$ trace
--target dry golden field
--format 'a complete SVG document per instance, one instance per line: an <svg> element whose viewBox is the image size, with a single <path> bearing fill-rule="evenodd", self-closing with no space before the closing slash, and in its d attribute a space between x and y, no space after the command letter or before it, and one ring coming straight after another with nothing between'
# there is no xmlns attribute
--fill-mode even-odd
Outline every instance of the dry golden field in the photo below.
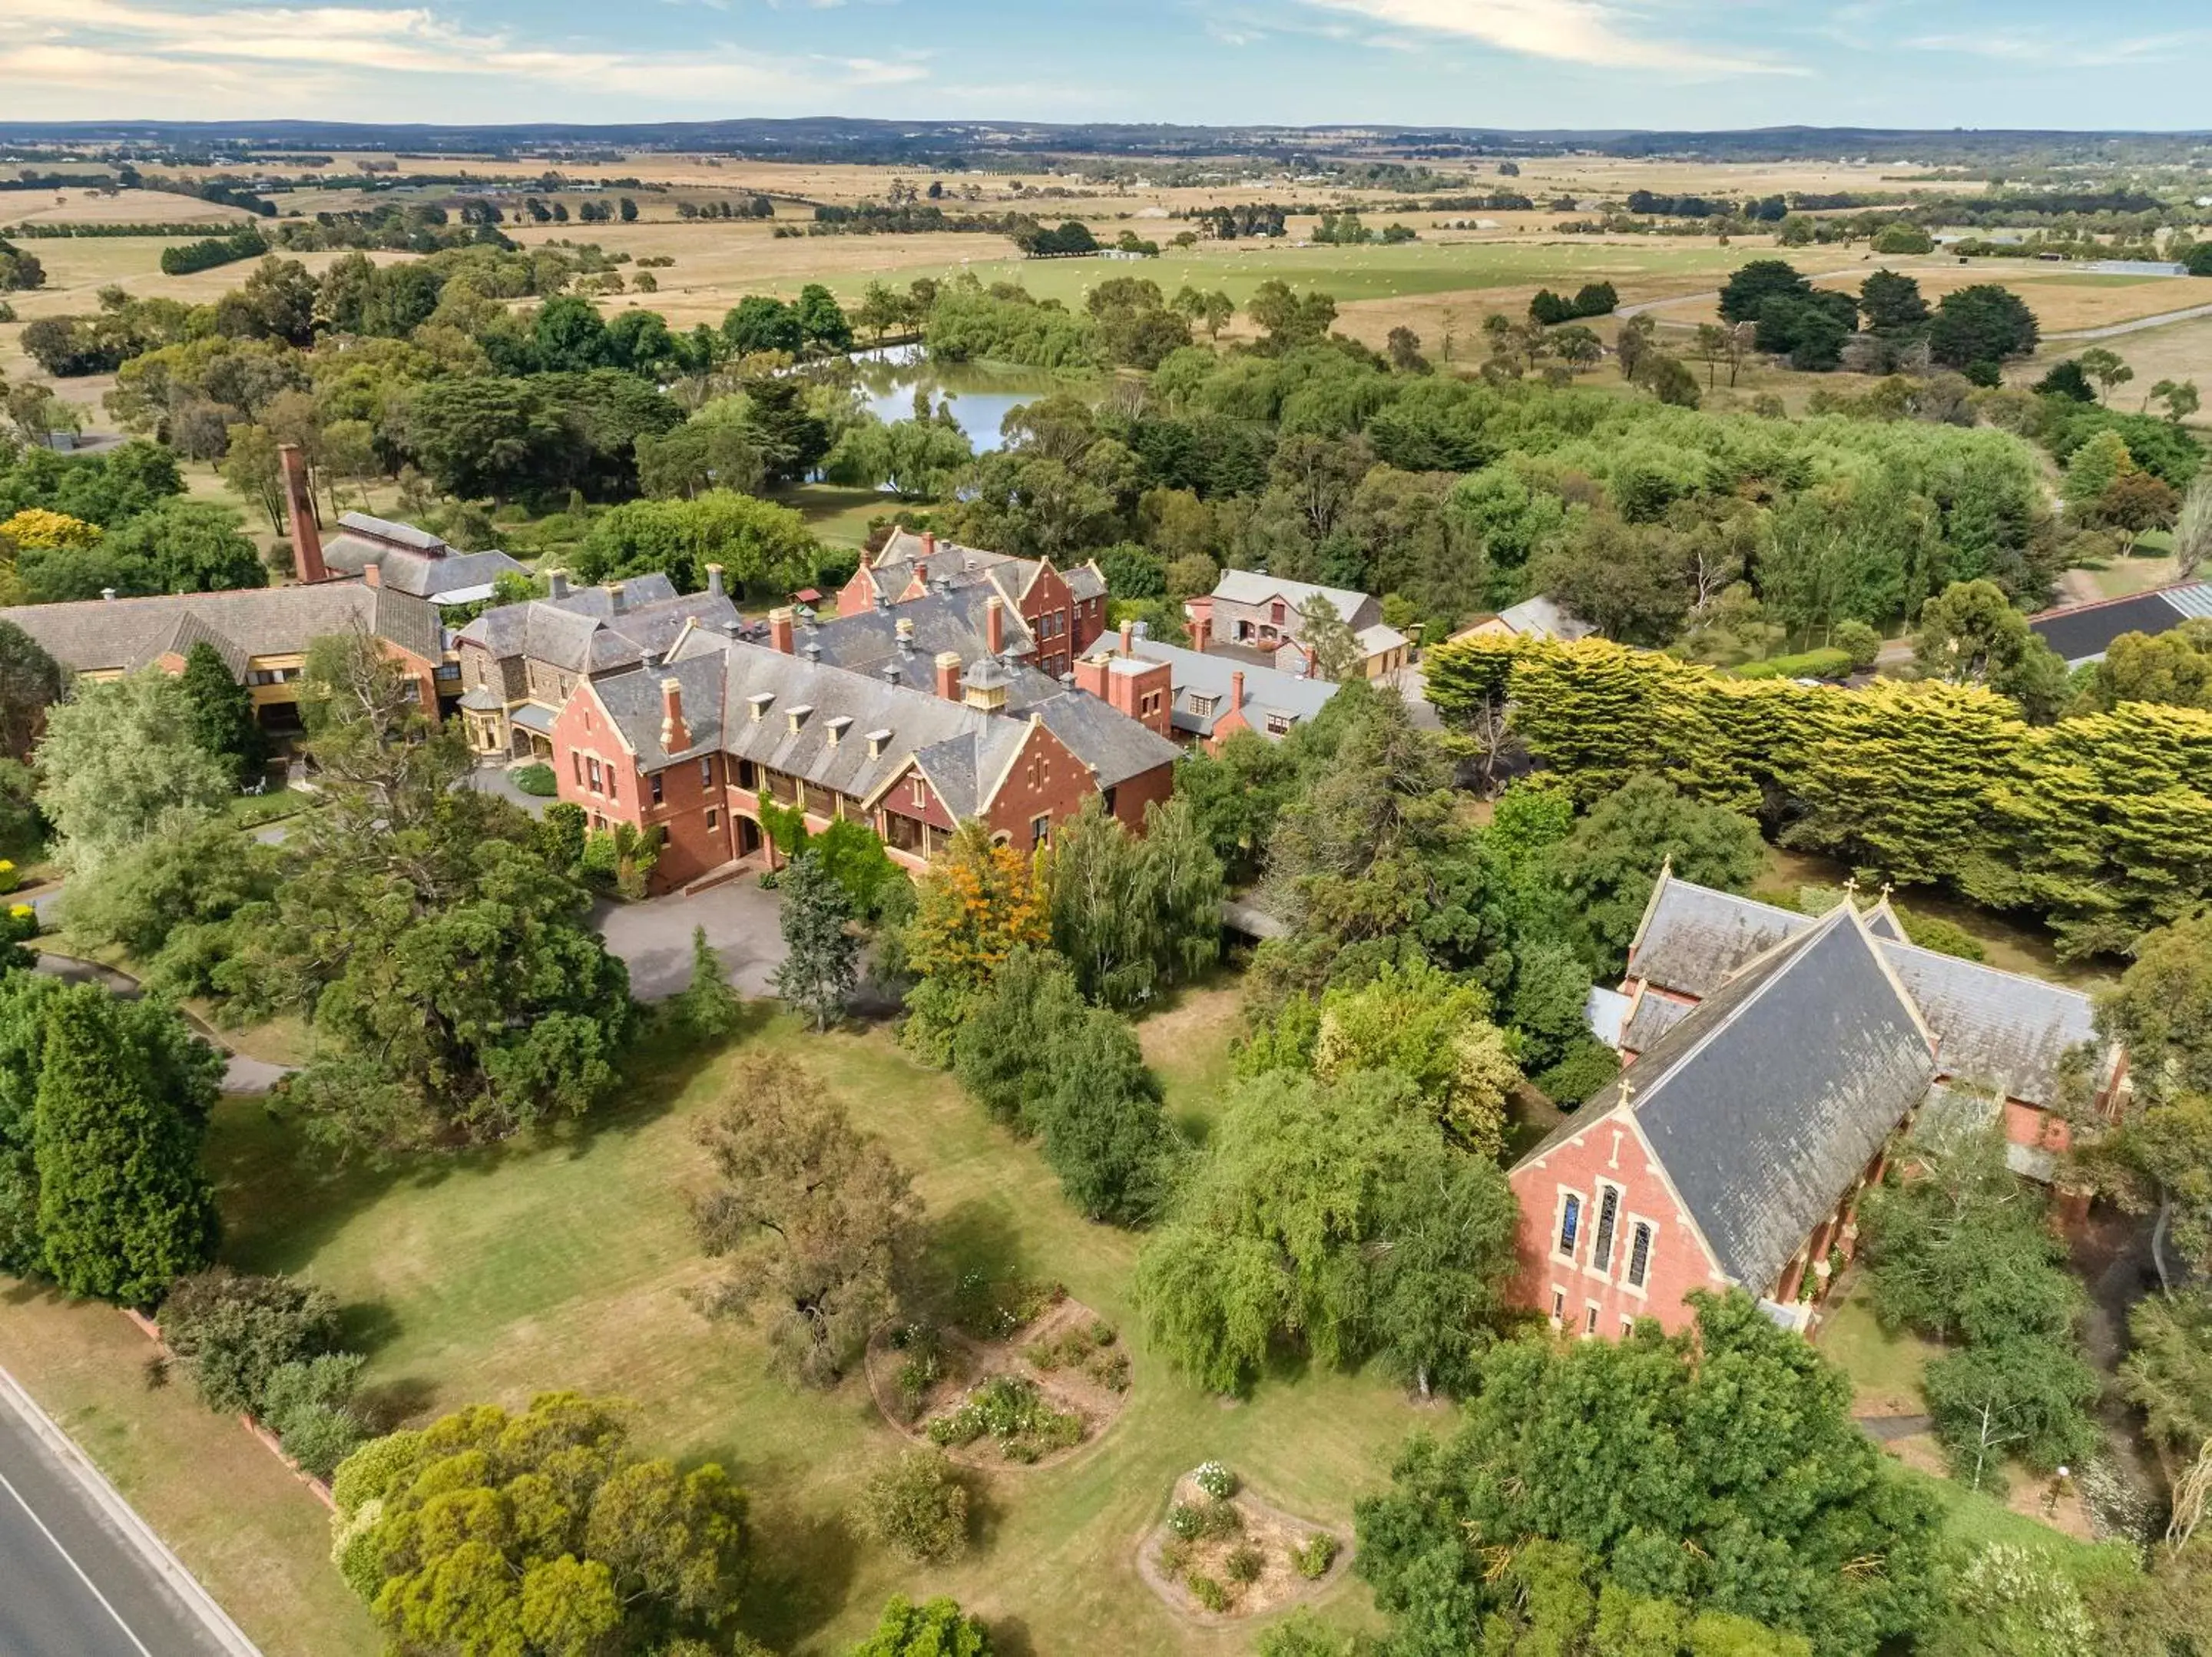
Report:
<svg viewBox="0 0 2212 1657"><path fill-rule="evenodd" d="M112 195L91 189L63 187L53 191L11 191L0 197L0 226L23 224L204 224L214 227L241 222L249 216L242 209L208 202L176 192L143 189L120 191Z"/></svg>

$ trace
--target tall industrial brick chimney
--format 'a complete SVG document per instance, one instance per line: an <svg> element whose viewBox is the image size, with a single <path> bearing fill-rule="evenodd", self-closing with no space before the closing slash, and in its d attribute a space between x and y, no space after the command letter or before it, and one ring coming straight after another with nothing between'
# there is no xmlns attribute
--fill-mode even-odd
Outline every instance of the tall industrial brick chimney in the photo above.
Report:
<svg viewBox="0 0 2212 1657"><path fill-rule="evenodd" d="M280 445L279 452L287 502L295 575L301 584L317 584L331 579L321 549L319 525L305 458L297 445Z"/></svg>

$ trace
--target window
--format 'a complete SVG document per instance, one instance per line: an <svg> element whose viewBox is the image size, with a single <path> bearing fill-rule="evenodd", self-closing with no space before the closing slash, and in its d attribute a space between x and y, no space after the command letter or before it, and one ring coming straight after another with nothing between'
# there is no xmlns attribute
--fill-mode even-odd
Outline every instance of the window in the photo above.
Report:
<svg viewBox="0 0 2212 1657"><path fill-rule="evenodd" d="M599 759L592 756L586 762L589 787L593 793L599 793L603 792L601 767Z"/></svg>
<svg viewBox="0 0 2212 1657"><path fill-rule="evenodd" d="M572 767L574 771L575 785L580 788L584 786L583 762L581 755L572 750Z"/></svg>
<svg viewBox="0 0 2212 1657"><path fill-rule="evenodd" d="M1630 1286L1640 1289L1645 1285L1653 1236L1653 1228L1647 1223L1638 1223L1633 1229L1631 1252L1626 1270L1626 1281Z"/></svg>
<svg viewBox="0 0 2212 1657"><path fill-rule="evenodd" d="M1591 1253L1590 1266L1592 1270L1602 1272L1609 1269L1620 1203L1620 1193L1619 1187L1608 1186L1603 1188Z"/></svg>
<svg viewBox="0 0 2212 1657"><path fill-rule="evenodd" d="M1280 737L1288 733L1292 721L1289 715L1279 713L1269 713L1266 718L1266 730L1267 734L1273 737Z"/></svg>
<svg viewBox="0 0 2212 1657"><path fill-rule="evenodd" d="M1595 1302L1587 1302L1585 1332L1590 1335L1595 1335L1601 1309Z"/></svg>
<svg viewBox="0 0 2212 1657"><path fill-rule="evenodd" d="M700 780L702 788L711 788L714 785L714 774L713 759L711 756L702 756L699 762L700 769Z"/></svg>
<svg viewBox="0 0 2212 1657"><path fill-rule="evenodd" d="M1218 704L1218 698L1212 695L1194 695L1191 699L1191 711L1194 716L1201 718L1212 717Z"/></svg>
<svg viewBox="0 0 2212 1657"><path fill-rule="evenodd" d="M751 790L757 786L756 771L752 761L741 759L738 764L738 786Z"/></svg>
<svg viewBox="0 0 2212 1657"><path fill-rule="evenodd" d="M1625 1338L1632 1335L1634 1328L1634 1319L1626 1314L1620 1316L1620 1335Z"/></svg>
<svg viewBox="0 0 2212 1657"><path fill-rule="evenodd" d="M1571 1257L1575 1252L1582 1210L1582 1199L1577 1193L1569 1193L1563 1195L1557 1244L1557 1253Z"/></svg>
<svg viewBox="0 0 2212 1657"><path fill-rule="evenodd" d="M1554 1286L1553 1292L1551 1315L1555 1323L1564 1319L1564 1290Z"/></svg>
<svg viewBox="0 0 2212 1657"><path fill-rule="evenodd" d="M657 772L651 774L649 779L651 802L657 806L664 802L664 779L662 774Z"/></svg>
<svg viewBox="0 0 2212 1657"><path fill-rule="evenodd" d="M917 807L925 807L928 802L927 787L924 779L918 776L910 780L910 798L912 804Z"/></svg>
<svg viewBox="0 0 2212 1657"><path fill-rule="evenodd" d="M1032 850L1042 847L1049 841L1050 818L1048 815L1041 815L1032 819L1030 825Z"/></svg>
<svg viewBox="0 0 2212 1657"><path fill-rule="evenodd" d="M709 807L706 813L706 828L711 835L719 829L719 809Z"/></svg>
<svg viewBox="0 0 2212 1657"><path fill-rule="evenodd" d="M607 796L611 801L618 798L617 774L612 763L609 762L605 767L605 774Z"/></svg>

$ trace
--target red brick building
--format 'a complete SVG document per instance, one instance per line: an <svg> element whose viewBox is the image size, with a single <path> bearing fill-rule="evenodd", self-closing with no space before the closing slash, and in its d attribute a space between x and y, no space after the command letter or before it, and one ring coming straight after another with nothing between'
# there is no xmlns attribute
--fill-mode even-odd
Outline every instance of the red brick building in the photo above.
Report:
<svg viewBox="0 0 2212 1657"><path fill-rule="evenodd" d="M1859 912L1846 901L1747 962L1520 1162L1509 1176L1521 1206L1519 1296L1566 1330L1611 1338L1645 1316L1675 1332L1694 1320L1683 1298L1692 1289L1744 1288L1788 1327L1809 1328L1835 1254L1852 1252L1859 1196L1881 1173L1892 1139L1923 1104L1936 1105L1936 1042Z"/></svg>
<svg viewBox="0 0 2212 1657"><path fill-rule="evenodd" d="M837 616L854 617L876 610L903 606L934 596L985 587L1000 598L1008 613L1012 647L1053 677L1065 673L1105 628L1106 583L1094 561L1061 571L1048 559L1029 560L938 540L933 532L899 529L856 572L838 594Z"/></svg>
<svg viewBox="0 0 2212 1657"><path fill-rule="evenodd" d="M918 667L864 675L797 649L787 616L765 646L738 637L737 626L687 628L664 659L639 671L579 678L550 732L560 798L582 804L598 827L620 821L664 831L655 887L674 889L768 848L760 815L763 801L799 809L817 831L842 817L868 824L903 867L918 871L963 820L981 819L1000 840L1029 849L1040 845L1091 796L1131 828L1141 828L1146 807L1170 795L1175 744L1102 701L991 655L966 666L951 652Z"/></svg>
<svg viewBox="0 0 2212 1657"><path fill-rule="evenodd" d="M2108 1118L2117 1114L2127 1073L2124 1053L2097 1035L2092 998L2078 991L1913 945L1885 899L1864 913L1866 930L1936 1040L1936 1079L1952 1090L1983 1096L2001 1108L2015 1172L2045 1181L2068 1142L2067 1095L2075 1092ZM1627 1057L1645 1051L1753 957L1815 925L1813 917L1677 879L1669 870L1662 873L1632 944L1627 970L1611 1014L1617 1029L1599 1032Z"/></svg>

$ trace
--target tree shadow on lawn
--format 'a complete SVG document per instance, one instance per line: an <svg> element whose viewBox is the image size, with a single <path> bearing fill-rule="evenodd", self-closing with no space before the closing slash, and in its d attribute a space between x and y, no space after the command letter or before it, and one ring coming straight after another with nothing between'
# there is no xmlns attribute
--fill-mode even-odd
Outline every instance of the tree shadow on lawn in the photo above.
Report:
<svg viewBox="0 0 2212 1657"><path fill-rule="evenodd" d="M428 1191L455 1180L487 1178L534 1162L581 1156L602 1138L634 1136L664 1119L730 1051L758 1036L774 1014L769 1004L749 1003L736 1029L726 1037L703 1042L668 1025L640 1032L621 1060L622 1078L607 1098L581 1118L526 1131L487 1144L428 1149L384 1158L338 1155L312 1144L276 1100L236 1098L221 1104L207 1144L207 1162L224 1219L223 1259L242 1270L287 1273L302 1271L349 1224L400 1190Z"/></svg>
<svg viewBox="0 0 2212 1657"><path fill-rule="evenodd" d="M754 1557L752 1582L741 1601L738 1623L742 1630L775 1650L793 1649L843 1611L860 1563L860 1545L841 1514L814 1512L780 1503L757 1505L753 1515ZM775 1487L775 1476L760 1466L748 1466L739 1482L750 1490Z"/></svg>
<svg viewBox="0 0 2212 1657"><path fill-rule="evenodd" d="M1010 1284L1027 1278L1033 1266L1012 1211L1001 1201L979 1197L966 1199L930 1220L927 1247L918 1271L917 1290L921 1305L915 1309L940 1321L951 1320L960 1302L962 1283L976 1273L993 1282Z"/></svg>

